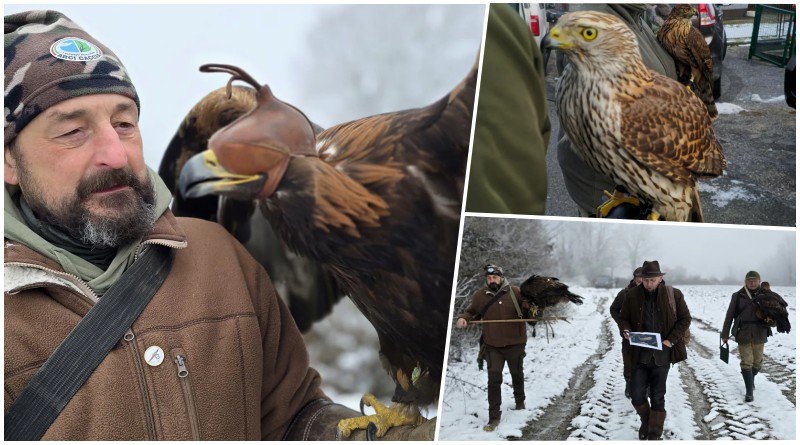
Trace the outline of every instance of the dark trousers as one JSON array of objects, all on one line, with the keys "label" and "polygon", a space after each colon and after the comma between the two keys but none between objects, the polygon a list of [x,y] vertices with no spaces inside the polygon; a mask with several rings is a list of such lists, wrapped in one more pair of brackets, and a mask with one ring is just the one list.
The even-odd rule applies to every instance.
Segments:
[{"label": "dark trousers", "polygon": [[623,339],[622,344],[623,373],[626,383],[632,378],[633,372],[635,368],[635,364],[633,358],[631,358],[632,354],[628,351],[632,347],[627,340]]},{"label": "dark trousers", "polygon": [[500,418],[502,371],[507,362],[512,379],[513,391],[516,403],[525,401],[524,385],[523,362],[525,355],[525,344],[521,344],[498,348],[486,345],[486,356],[488,364],[488,392],[489,412],[490,418]]},{"label": "dark trousers", "polygon": [[631,399],[633,406],[638,406],[647,402],[648,390],[649,389],[650,407],[652,411],[665,411],[665,402],[666,384],[668,373],[670,368],[669,364],[662,366],[656,366],[654,360],[651,360],[648,364],[636,363],[633,373],[632,380]]}]

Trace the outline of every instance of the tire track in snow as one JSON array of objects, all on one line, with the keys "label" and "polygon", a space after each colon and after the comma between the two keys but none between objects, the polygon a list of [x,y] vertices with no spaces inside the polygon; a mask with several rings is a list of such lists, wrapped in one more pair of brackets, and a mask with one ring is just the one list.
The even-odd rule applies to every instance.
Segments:
[{"label": "tire track in snow", "polygon": [[740,386],[726,379],[727,375],[722,366],[728,366],[713,355],[708,348],[693,339],[688,346],[688,358],[686,362],[690,367],[696,381],[702,388],[702,392],[705,396],[710,409],[708,413],[703,416],[703,421],[711,432],[713,439],[731,439],[752,440],[775,439],[770,435],[771,428],[764,420],[756,416],[751,406],[741,402],[739,391],[732,387]]},{"label": "tire track in snow", "polygon": [[[593,377],[594,372],[602,356],[608,352],[612,346],[613,336],[607,320],[602,325],[603,333],[598,338],[598,345],[597,352],[591,356],[580,366],[576,368],[565,391],[558,399],[554,399],[545,409],[543,413],[522,429],[522,436],[517,440],[565,440],[570,434],[571,420],[580,414],[582,402],[586,394],[595,384]],[[604,297],[597,302],[597,311],[601,316],[605,314],[608,297]]]},{"label": "tire track in snow", "polygon": [[[764,361],[762,365],[762,372],[759,374],[769,381],[776,384],[789,402],[796,406],[796,391],[795,358],[788,358],[789,363],[786,365],[780,363],[780,361],[769,356],[769,342],[765,347]],[[696,318],[692,318],[692,324],[706,331],[719,334],[719,330],[714,328],[711,324]],[[736,345],[731,340],[730,345]]]}]

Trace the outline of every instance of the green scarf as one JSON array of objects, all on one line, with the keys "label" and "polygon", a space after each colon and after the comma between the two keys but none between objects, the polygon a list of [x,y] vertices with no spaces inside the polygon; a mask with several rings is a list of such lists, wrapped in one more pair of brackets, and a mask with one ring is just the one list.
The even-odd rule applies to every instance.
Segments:
[{"label": "green scarf", "polygon": [[[66,272],[76,276],[88,284],[91,289],[100,296],[106,292],[119,278],[126,269],[132,264],[139,242],[120,247],[107,269],[104,270],[84,259],[62,248],[57,247],[44,239],[27,226],[19,208],[15,196],[20,193],[19,187],[6,184],[5,190],[4,213],[4,237],[20,243],[45,256],[59,263]],[[148,168],[148,174],[156,192],[155,214],[161,216],[168,208],[172,197],[170,192],[157,173]]]}]

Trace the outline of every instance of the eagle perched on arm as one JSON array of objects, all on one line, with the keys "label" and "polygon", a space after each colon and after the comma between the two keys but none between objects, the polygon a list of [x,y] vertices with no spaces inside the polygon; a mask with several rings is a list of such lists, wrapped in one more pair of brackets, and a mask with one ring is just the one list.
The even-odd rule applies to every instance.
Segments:
[{"label": "eagle perched on arm", "polygon": [[[188,201],[212,195],[255,204],[285,245],[296,253],[328,268],[341,292],[349,296],[378,332],[381,361],[396,383],[393,406],[385,409],[372,395],[365,395],[363,403],[375,406],[379,415],[346,420],[339,424],[339,432],[347,437],[353,429],[375,424],[379,438],[392,426],[421,422],[419,407],[432,403],[438,396],[445,346],[459,222],[477,76],[477,61],[465,79],[443,98],[425,107],[371,116],[319,131],[299,109],[275,98],[268,86],[260,84],[239,68],[226,65],[205,65],[201,71],[231,73],[227,96],[208,95],[189,112],[203,122],[220,122],[207,144],[209,149],[193,156],[181,167],[179,194]],[[241,79],[257,89],[255,105],[226,126],[214,113],[214,102],[236,99],[231,83]]]},{"label": "eagle perched on arm", "polygon": [[675,5],[657,34],[657,39],[661,45],[674,59],[679,81],[693,84],[693,91],[703,101],[711,118],[716,118],[718,114],[713,95],[713,64],[709,47],[700,31],[692,25],[691,19],[698,11],[690,4]]},{"label": "eagle perched on arm", "polygon": [[638,198],[651,204],[656,216],[672,221],[703,221],[696,180],[721,175],[726,164],[720,145],[716,139],[710,118],[702,102],[679,83],[647,68],[641,58],[636,37],[624,22],[611,14],[589,11],[565,13],[550,31],[550,44],[565,53],[569,62],[557,84],[556,102],[559,119],[577,154],[589,165]]}]

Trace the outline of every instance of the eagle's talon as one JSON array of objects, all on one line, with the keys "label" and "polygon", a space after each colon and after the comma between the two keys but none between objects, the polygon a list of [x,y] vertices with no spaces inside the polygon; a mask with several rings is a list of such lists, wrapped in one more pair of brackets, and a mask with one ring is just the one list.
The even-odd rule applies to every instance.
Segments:
[{"label": "eagle's talon", "polygon": [[378,429],[378,428],[374,422],[369,422],[366,429],[366,437],[367,441],[375,441]]},{"label": "eagle's talon", "polygon": [[340,420],[337,426],[337,437],[340,433],[342,437],[349,437],[352,432],[359,429],[366,430],[367,440],[374,440],[382,437],[387,433],[389,429],[396,426],[411,425],[420,426],[425,420],[416,408],[409,410],[410,406],[402,404],[396,404],[388,407],[381,403],[373,394],[365,394],[360,401],[360,408],[363,415],[365,406],[369,406],[375,409],[375,414]]}]

